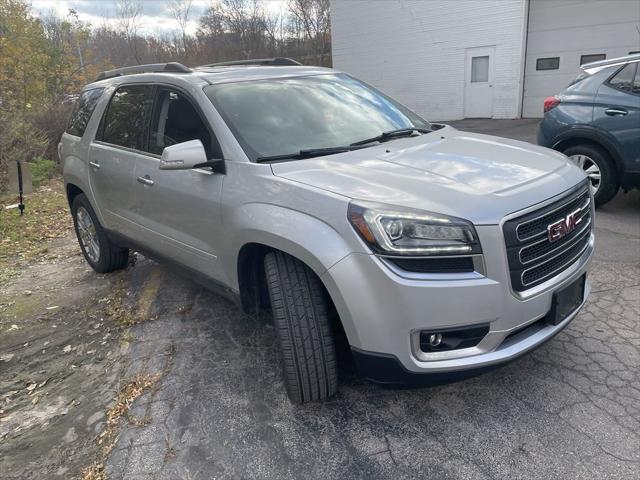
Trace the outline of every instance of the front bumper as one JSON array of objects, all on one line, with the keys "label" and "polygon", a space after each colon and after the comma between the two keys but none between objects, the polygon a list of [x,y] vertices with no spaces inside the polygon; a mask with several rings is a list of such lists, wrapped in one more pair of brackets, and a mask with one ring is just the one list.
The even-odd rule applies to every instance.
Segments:
[{"label": "front bumper", "polygon": [[[593,252],[593,235],[583,254],[567,269],[526,296],[512,291],[508,273],[509,269],[500,226],[476,226],[483,249],[486,266],[486,275],[474,273],[442,276],[432,275],[420,278],[414,274],[404,274],[390,268],[374,255],[350,254],[324,273],[322,279],[334,301],[357,362],[366,377],[386,383],[392,383],[386,374],[377,379],[371,372],[388,369],[363,367],[362,358],[393,359],[408,375],[424,373],[434,374],[475,373],[489,367],[510,361],[539,346],[562,330],[576,315],[579,308],[558,325],[549,325],[540,321],[550,312],[553,293],[585,274]],[[426,354],[421,351],[417,339],[420,331],[467,326],[489,323],[489,332],[476,347]],[[585,288],[585,301],[590,291],[590,285],[587,281]],[[369,366],[381,363],[369,362]]]}]

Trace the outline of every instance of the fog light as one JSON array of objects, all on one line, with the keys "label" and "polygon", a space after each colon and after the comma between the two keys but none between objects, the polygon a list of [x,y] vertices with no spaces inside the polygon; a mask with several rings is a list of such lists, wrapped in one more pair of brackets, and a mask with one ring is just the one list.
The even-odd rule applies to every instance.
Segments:
[{"label": "fog light", "polygon": [[442,334],[440,333],[435,333],[430,335],[429,340],[429,345],[432,347],[436,347],[440,345],[442,341]]},{"label": "fog light", "polygon": [[473,347],[479,343],[489,331],[489,324],[477,325],[453,328],[449,330],[441,330],[436,332],[420,331],[420,347],[422,351],[426,353],[433,352],[447,351]]}]

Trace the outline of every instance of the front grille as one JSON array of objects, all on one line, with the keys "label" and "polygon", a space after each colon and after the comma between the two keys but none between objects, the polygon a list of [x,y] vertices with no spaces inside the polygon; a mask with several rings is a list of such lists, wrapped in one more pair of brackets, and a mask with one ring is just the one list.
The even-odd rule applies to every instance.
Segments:
[{"label": "front grille", "polygon": [[[503,229],[506,244],[512,287],[515,291],[523,291],[533,287],[559,274],[576,261],[588,246],[592,227],[591,201],[587,183],[577,187],[559,200],[537,210],[505,222]],[[548,237],[548,227],[564,218],[579,209],[577,216],[579,220],[575,229],[556,241],[550,241]]]}]

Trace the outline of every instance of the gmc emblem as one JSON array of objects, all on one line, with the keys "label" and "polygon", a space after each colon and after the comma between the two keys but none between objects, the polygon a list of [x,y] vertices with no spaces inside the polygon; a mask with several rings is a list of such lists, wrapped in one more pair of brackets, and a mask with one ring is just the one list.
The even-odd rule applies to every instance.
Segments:
[{"label": "gmc emblem", "polygon": [[554,242],[564,237],[571,232],[582,222],[582,218],[580,217],[581,209],[578,209],[563,218],[547,226],[548,238],[550,242]]}]

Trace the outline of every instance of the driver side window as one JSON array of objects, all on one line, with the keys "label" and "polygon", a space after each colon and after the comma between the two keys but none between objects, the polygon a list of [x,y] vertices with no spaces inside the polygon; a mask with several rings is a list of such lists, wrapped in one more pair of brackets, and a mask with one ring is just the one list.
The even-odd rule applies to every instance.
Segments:
[{"label": "driver side window", "polygon": [[160,155],[165,147],[196,139],[201,141],[207,154],[208,159],[218,158],[222,157],[219,147],[213,141],[209,131],[199,114],[185,95],[180,92],[166,88],[160,88],[157,95],[149,141],[149,152]]}]

